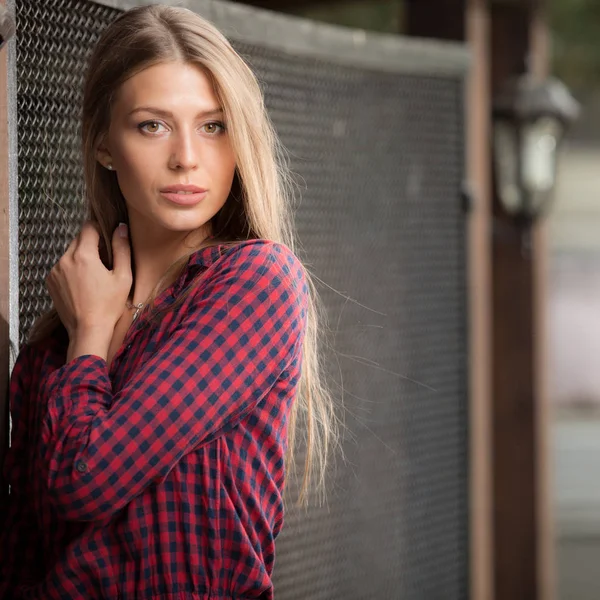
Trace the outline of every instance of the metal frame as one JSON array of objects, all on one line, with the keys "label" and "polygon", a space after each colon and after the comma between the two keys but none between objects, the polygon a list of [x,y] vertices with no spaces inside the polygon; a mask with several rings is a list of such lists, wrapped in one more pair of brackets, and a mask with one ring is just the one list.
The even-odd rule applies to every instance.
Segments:
[{"label": "metal frame", "polygon": [[[19,245],[18,231],[19,227],[18,218],[18,172],[17,113],[16,46],[14,40],[7,45],[7,87],[8,171],[8,217],[9,229],[8,233],[9,247],[9,320],[8,318],[10,343],[14,351],[18,350],[19,344]],[[7,0],[7,7],[14,15],[16,0]],[[12,352],[9,358],[9,368],[11,371],[16,357],[16,352]]]},{"label": "metal frame", "polygon": [[[0,58],[1,63],[0,116],[2,123],[0,127],[1,146],[0,155],[0,189],[3,196],[0,200],[0,208],[2,215],[0,222],[0,263],[2,264],[0,298],[0,465],[4,463],[4,458],[10,434],[10,423],[8,407],[8,380],[14,364],[19,346],[19,283],[18,216],[17,156],[16,71],[16,47],[13,39],[3,49]],[[8,487],[0,472],[0,511],[8,490]],[[10,11],[14,12],[15,0],[8,0],[5,4]]]},{"label": "metal frame", "polygon": [[[470,64],[470,54],[465,44],[461,43],[409,38],[394,35],[374,33],[321,23],[298,17],[286,15],[263,9],[217,0],[163,0],[163,4],[188,8],[210,20],[228,37],[240,42],[252,43],[298,55],[320,58],[347,65],[397,73],[422,73],[453,76],[465,76]],[[125,11],[136,6],[155,4],[154,0],[93,0],[98,4]]]}]

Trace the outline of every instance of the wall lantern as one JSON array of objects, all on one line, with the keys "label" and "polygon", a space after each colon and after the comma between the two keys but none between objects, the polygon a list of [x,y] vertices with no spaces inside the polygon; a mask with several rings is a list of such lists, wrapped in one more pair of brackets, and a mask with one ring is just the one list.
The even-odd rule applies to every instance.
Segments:
[{"label": "wall lantern", "polygon": [[493,102],[493,146],[497,194],[505,211],[523,225],[530,224],[549,208],[556,177],[558,148],[569,124],[575,120],[579,113],[579,105],[562,82],[552,77],[540,83],[530,75],[524,74],[510,81]]}]

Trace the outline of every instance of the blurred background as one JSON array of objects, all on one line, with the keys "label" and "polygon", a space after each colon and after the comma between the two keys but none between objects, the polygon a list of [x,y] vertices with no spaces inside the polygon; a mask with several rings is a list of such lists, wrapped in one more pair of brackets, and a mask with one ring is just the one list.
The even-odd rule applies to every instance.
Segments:
[{"label": "blurred background", "polygon": [[[259,0],[244,2],[190,0],[182,3],[217,23],[254,68],[265,90],[267,105],[304,188],[297,216],[304,257],[329,286],[322,289],[335,337],[331,365],[337,392],[345,393],[348,416],[347,462],[339,468],[330,505],[304,514],[290,513],[280,542],[276,574],[280,599],[357,598],[512,600],[590,600],[600,598],[600,204],[600,0]],[[121,10],[149,2],[129,0],[19,0],[7,3],[17,17],[18,34],[0,66],[0,189],[0,244],[1,380],[10,367],[9,344],[22,342],[34,318],[49,305],[42,278],[79,225],[81,186],[76,121],[86,54],[100,32]],[[4,409],[4,439],[9,426]],[[52,192],[40,199],[39,188]]]},{"label": "blurred background", "polygon": [[[600,596],[600,131],[600,3],[596,0],[545,0],[542,12],[548,38],[537,50],[540,56],[524,56],[524,60],[548,62],[543,68],[564,82],[581,105],[581,112],[565,133],[558,161],[556,187],[547,215],[547,250],[546,279],[540,290],[547,305],[544,324],[547,329],[546,362],[549,442],[541,450],[550,454],[547,465],[552,542],[555,546],[550,568],[556,588],[545,592],[561,600],[597,600]],[[385,32],[408,32],[407,13],[410,8],[404,0],[390,0],[383,2],[339,2],[332,6],[294,7],[293,12],[315,19]],[[437,21],[434,12],[444,3],[420,2],[429,6],[431,21]],[[528,598],[527,592],[513,590],[512,594],[496,596]],[[439,33],[444,27],[433,28],[431,33]],[[539,587],[536,596],[544,594]]]},{"label": "blurred background", "polygon": [[561,158],[554,208],[549,218],[550,270],[548,293],[549,362],[550,366],[549,400],[552,406],[552,460],[554,472],[553,493],[555,509],[559,598],[590,600],[600,595],[600,489],[598,476],[600,464],[600,371],[597,360],[600,336],[600,201],[600,48],[600,4],[596,2],[578,2],[570,0],[550,0],[548,8],[550,30],[552,34],[552,71],[567,83],[582,105],[581,114],[568,134]]},{"label": "blurred background", "polygon": [[[542,2],[503,2],[473,3],[393,0],[365,1],[301,3],[286,8],[288,12],[312,19],[381,32],[451,39],[462,29],[456,22],[465,14],[463,36],[472,35],[471,48],[474,52],[491,51],[492,60],[504,61],[493,53],[511,53],[510,45],[517,42],[526,12],[536,7],[529,15],[531,41],[522,50],[523,67],[560,78],[581,105],[581,112],[567,128],[558,159],[556,187],[542,218],[546,219],[547,232],[541,261],[542,278],[537,280],[539,299],[532,301],[542,316],[541,327],[546,329],[545,346],[541,351],[546,393],[539,396],[537,401],[547,403],[537,427],[546,428],[548,436],[537,431],[537,452],[549,454],[539,459],[535,471],[547,471],[546,487],[540,492],[549,496],[546,510],[538,504],[538,523],[531,532],[547,526],[549,534],[544,542],[555,546],[544,554],[548,563],[543,566],[544,548],[537,549],[538,577],[548,581],[518,585],[496,582],[496,598],[556,597],[561,600],[595,600],[600,597],[600,167],[600,3],[596,0],[546,0]],[[496,558],[496,579],[520,576]],[[523,10],[521,17],[513,16],[513,35],[501,30],[511,18],[511,9],[516,12]],[[493,73],[489,70],[483,74],[494,90]],[[474,594],[494,593],[483,588],[471,588]],[[478,46],[477,20],[481,26],[482,46]],[[520,544],[517,535],[511,544]],[[522,70],[513,64],[516,73]],[[494,449],[502,452],[501,444]]]}]

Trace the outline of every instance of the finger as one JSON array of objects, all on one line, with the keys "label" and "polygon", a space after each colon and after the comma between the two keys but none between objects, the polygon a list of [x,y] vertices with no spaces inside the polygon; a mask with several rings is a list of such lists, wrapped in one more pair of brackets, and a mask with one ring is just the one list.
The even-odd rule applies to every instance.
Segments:
[{"label": "finger", "polygon": [[55,286],[53,277],[52,273],[47,276],[45,281],[46,285],[46,288],[53,302],[55,301]]},{"label": "finger", "polygon": [[116,274],[124,276],[131,276],[131,253],[127,225],[122,223],[114,230],[112,238],[113,260],[113,270]]},{"label": "finger", "polygon": [[78,246],[79,242],[79,236],[76,236],[71,242],[64,253],[63,256],[68,256],[72,258]]},{"label": "finger", "polygon": [[86,221],[83,225],[79,237],[80,241],[80,245],[86,248],[93,248],[98,249],[99,242],[100,238],[100,234],[98,229],[96,225],[90,221]]},{"label": "finger", "polygon": [[82,228],[79,237],[79,242],[74,252],[73,257],[75,261],[89,261],[93,262],[100,261],[99,248],[99,243],[100,235],[93,225],[86,223]]}]

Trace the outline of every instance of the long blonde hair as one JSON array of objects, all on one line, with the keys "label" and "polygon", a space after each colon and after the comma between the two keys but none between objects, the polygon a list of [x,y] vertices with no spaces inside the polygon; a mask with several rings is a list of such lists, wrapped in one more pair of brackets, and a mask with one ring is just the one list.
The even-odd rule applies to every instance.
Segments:
[{"label": "long blonde hair", "polygon": [[[224,206],[211,221],[214,238],[209,243],[227,244],[246,239],[268,239],[284,244],[296,253],[296,242],[291,209],[293,187],[282,148],[266,112],[262,93],[253,72],[219,31],[210,23],[188,9],[161,5],[132,8],[119,16],[102,34],[89,61],[85,85],[82,115],[82,149],[88,218],[97,224],[101,235],[101,257],[108,268],[112,266],[111,235],[118,223],[128,221],[126,205],[114,174],[101,167],[96,158],[97,148],[109,127],[112,101],[119,87],[126,79],[155,64],[175,61],[196,64],[210,77],[224,112],[230,139],[236,155],[236,172],[230,195]],[[328,460],[339,439],[338,420],[331,393],[325,382],[322,347],[326,316],[311,276],[305,267],[309,290],[309,311],[303,349],[302,371],[298,394],[288,421],[287,471],[295,472],[294,452],[298,445],[298,433],[304,437],[305,457],[299,488],[298,503],[306,504],[312,489],[322,498],[325,488]],[[61,326],[58,315],[54,309],[37,320],[30,335],[30,343],[44,338]],[[185,266],[188,257],[184,257],[170,268],[154,291],[155,298],[162,282]]]}]

